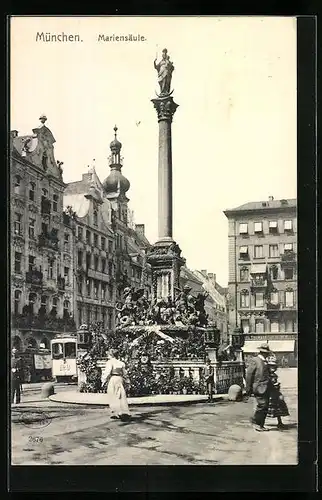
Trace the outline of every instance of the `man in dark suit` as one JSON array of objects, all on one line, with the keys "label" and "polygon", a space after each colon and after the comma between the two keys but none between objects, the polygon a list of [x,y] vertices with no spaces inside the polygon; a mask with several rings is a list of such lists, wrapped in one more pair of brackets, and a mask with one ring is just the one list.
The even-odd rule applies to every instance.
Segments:
[{"label": "man in dark suit", "polygon": [[208,402],[212,402],[213,400],[213,396],[214,376],[214,369],[212,365],[211,366],[211,361],[209,357],[207,357],[205,366],[204,367],[204,374],[206,386],[208,397]]},{"label": "man in dark suit", "polygon": [[21,399],[21,387],[23,375],[22,374],[22,359],[18,356],[17,349],[13,348],[12,350],[11,365],[11,400],[12,404],[16,403],[19,404]]},{"label": "man in dark suit", "polygon": [[255,395],[257,405],[254,414],[252,418],[252,422],[256,431],[265,431],[269,430],[265,426],[265,420],[267,415],[271,385],[269,370],[267,363],[267,358],[270,353],[270,350],[268,344],[264,344],[259,347],[259,354],[251,359],[246,372],[246,395],[248,396]]}]

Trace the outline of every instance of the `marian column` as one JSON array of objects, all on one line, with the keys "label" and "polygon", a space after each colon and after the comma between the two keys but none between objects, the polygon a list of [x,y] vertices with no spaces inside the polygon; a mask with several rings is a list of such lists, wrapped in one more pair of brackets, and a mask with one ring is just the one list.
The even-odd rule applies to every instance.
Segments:
[{"label": "marian column", "polygon": [[158,240],[147,258],[152,267],[153,295],[154,299],[169,299],[174,300],[179,289],[180,268],[186,260],[181,257],[181,251],[178,245],[173,241],[172,208],[172,144],[171,127],[173,116],[178,106],[174,101],[172,96],[171,85],[172,74],[174,67],[170,59],[166,48],[162,52],[162,57],[160,62],[154,61],[154,66],[158,73],[158,80],[160,87],[160,93],[157,98],[151,99],[157,112],[159,128],[158,182]]}]

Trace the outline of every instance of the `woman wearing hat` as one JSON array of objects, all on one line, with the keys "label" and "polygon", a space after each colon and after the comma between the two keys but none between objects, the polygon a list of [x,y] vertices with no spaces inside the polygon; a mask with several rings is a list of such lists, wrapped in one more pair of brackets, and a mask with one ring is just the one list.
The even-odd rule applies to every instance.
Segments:
[{"label": "woman wearing hat", "polygon": [[265,431],[269,430],[264,426],[267,414],[269,402],[270,392],[272,387],[267,359],[270,353],[268,342],[267,344],[260,345],[258,355],[252,358],[246,372],[246,395],[249,396],[254,395],[256,399],[256,408],[253,416],[251,420],[254,425],[254,429],[257,431]]},{"label": "woman wearing hat", "polygon": [[124,380],[127,376],[124,362],[118,359],[120,355],[116,349],[110,349],[108,356],[108,360],[106,364],[105,369],[102,375],[102,386],[108,381],[107,391],[108,401],[111,413],[111,418],[125,420],[130,419],[130,414],[127,401],[126,394],[124,387]]},{"label": "woman wearing hat", "polygon": [[270,393],[267,417],[272,418],[277,418],[277,426],[280,430],[286,428],[282,421],[281,417],[285,416],[289,416],[288,408],[283,395],[280,390],[280,384],[278,381],[278,376],[276,372],[277,368],[277,365],[275,356],[270,356],[267,360],[270,372],[270,376],[272,385],[271,393]]}]

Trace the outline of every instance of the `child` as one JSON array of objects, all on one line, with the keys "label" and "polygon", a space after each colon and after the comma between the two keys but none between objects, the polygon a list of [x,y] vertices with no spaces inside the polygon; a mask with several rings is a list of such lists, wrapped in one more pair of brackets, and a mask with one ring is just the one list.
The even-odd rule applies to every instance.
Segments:
[{"label": "child", "polygon": [[268,410],[267,417],[272,418],[277,418],[278,423],[277,426],[280,429],[285,429],[286,427],[283,423],[281,417],[285,416],[289,416],[289,413],[287,405],[281,392],[280,391],[280,384],[278,381],[278,375],[276,374],[277,366],[275,357],[269,357],[268,360],[268,364],[270,371],[270,377],[272,385],[271,393],[269,399],[269,405]]}]

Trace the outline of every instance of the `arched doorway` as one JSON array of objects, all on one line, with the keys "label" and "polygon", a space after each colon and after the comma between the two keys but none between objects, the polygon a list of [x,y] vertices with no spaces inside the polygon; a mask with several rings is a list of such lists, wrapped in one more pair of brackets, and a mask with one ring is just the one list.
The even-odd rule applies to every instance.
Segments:
[{"label": "arched doorway", "polygon": [[32,337],[28,337],[25,342],[27,348],[37,348],[37,341]]},{"label": "arched doorway", "polygon": [[22,350],[22,342],[21,338],[17,335],[13,337],[12,342],[12,348],[14,348],[18,350],[18,352],[21,352]]},{"label": "arched doorway", "polygon": [[50,343],[48,339],[44,336],[41,340],[39,344],[39,347],[42,348],[49,349],[50,345]]}]

